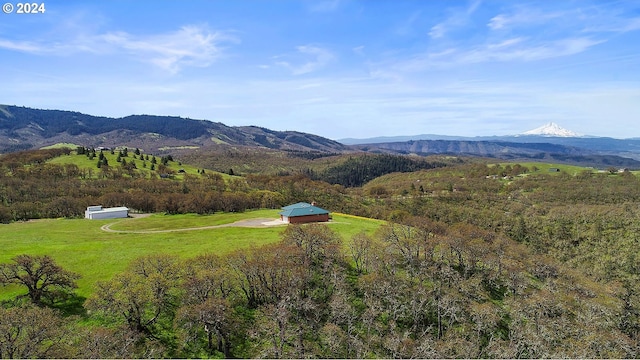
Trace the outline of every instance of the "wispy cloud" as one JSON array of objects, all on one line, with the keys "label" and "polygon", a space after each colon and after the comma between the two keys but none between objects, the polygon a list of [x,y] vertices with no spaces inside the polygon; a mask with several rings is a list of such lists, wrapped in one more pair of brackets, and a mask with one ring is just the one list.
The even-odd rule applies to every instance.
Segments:
[{"label": "wispy cloud", "polygon": [[481,4],[481,0],[472,0],[466,8],[456,8],[450,9],[450,15],[443,21],[433,26],[429,32],[429,36],[434,39],[441,38],[454,29],[465,26],[470,21],[471,17]]},{"label": "wispy cloud", "polygon": [[559,30],[581,32],[614,32],[621,33],[640,29],[640,17],[631,15],[636,11],[628,11],[625,6],[633,7],[632,3],[621,2],[615,8],[603,3],[578,3],[583,6],[569,6],[565,3],[560,2],[549,6],[542,6],[534,7],[530,5],[516,4],[510,8],[505,9],[490,19],[486,26],[491,30],[505,32],[521,31],[527,28],[545,26],[552,32]]},{"label": "wispy cloud", "polygon": [[452,58],[453,61],[464,64],[497,61],[503,62],[508,61],[530,61],[561,57],[572,55],[585,51],[591,47],[604,42],[586,37],[579,37],[575,38],[569,38],[540,43],[525,43],[519,38],[507,40],[499,43],[485,45],[457,55]]},{"label": "wispy cloud", "polygon": [[176,73],[186,66],[207,67],[223,55],[222,43],[239,41],[223,32],[212,31],[205,26],[188,25],[169,33],[146,36],[140,36],[124,32],[112,32],[94,35],[81,35],[63,42],[59,41],[16,41],[0,39],[0,48],[39,55],[49,55],[66,56],[79,53],[108,54],[126,54],[136,60],[152,64],[171,73]]},{"label": "wispy cloud", "polygon": [[414,11],[409,17],[409,18],[399,25],[395,30],[396,34],[404,36],[410,34],[414,25],[416,22],[420,17],[422,12],[420,11]]},{"label": "wispy cloud", "polygon": [[506,39],[501,41],[475,45],[470,47],[451,47],[438,52],[430,51],[417,54],[410,57],[374,64],[372,73],[377,75],[383,72],[390,78],[419,72],[443,70],[473,64],[509,62],[528,62],[569,56],[585,51],[605,41],[583,36],[581,37],[570,37],[556,40],[538,41],[534,39],[519,37]]},{"label": "wispy cloud", "polygon": [[105,42],[125,51],[142,61],[146,61],[171,72],[175,73],[185,66],[206,67],[210,65],[222,55],[221,43],[236,40],[228,35],[218,32],[213,32],[202,26],[185,26],[177,31],[171,33],[147,37],[134,36],[123,32],[105,34],[100,38]]},{"label": "wispy cloud", "polygon": [[548,11],[546,12],[536,8],[517,6],[513,10],[499,14],[491,18],[487,25],[492,30],[500,30],[505,31],[527,26],[544,24],[556,19],[561,18],[570,17],[570,12],[564,11]]},{"label": "wispy cloud", "polygon": [[13,41],[4,39],[0,39],[0,48],[15,51],[38,54],[46,52],[47,49],[38,44],[34,42],[26,41]]},{"label": "wispy cloud", "polygon": [[329,50],[315,46],[307,45],[302,46],[298,46],[296,57],[311,58],[311,60],[306,60],[303,64],[295,65],[288,61],[278,61],[276,64],[290,69],[293,75],[300,75],[314,72],[323,68],[327,65],[335,60],[335,55]]},{"label": "wispy cloud", "polygon": [[343,0],[322,0],[311,5],[309,8],[311,12],[332,12],[338,9],[340,5]]}]

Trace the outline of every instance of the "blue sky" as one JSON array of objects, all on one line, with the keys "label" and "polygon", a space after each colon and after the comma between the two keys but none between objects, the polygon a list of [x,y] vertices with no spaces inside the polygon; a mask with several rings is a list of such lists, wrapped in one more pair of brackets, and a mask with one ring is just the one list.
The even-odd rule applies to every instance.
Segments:
[{"label": "blue sky", "polygon": [[577,133],[624,138],[640,136],[640,1],[555,1],[297,0],[267,0],[103,1],[45,0],[45,14],[0,14],[0,104],[78,111],[94,115],[119,117],[134,114],[172,115],[216,121],[234,126],[255,125],[277,130],[299,130],[335,139],[418,134],[461,135],[465,136],[517,134],[552,121]]}]

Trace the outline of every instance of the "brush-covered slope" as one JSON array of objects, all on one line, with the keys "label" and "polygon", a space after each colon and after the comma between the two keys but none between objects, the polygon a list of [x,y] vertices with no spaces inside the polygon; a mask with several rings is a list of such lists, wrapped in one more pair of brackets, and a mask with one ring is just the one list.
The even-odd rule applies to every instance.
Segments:
[{"label": "brush-covered slope", "polygon": [[171,116],[133,115],[121,118],[112,118],[95,116],[69,111],[35,109],[23,107],[0,105],[0,152],[6,152],[36,148],[63,142],[75,143],[85,146],[122,146],[137,147],[154,153],[169,148],[191,148],[217,144],[256,146],[278,149],[332,152],[345,150],[345,146],[337,142],[315,135],[298,132],[280,132],[257,127],[233,127],[217,122],[189,119]]}]

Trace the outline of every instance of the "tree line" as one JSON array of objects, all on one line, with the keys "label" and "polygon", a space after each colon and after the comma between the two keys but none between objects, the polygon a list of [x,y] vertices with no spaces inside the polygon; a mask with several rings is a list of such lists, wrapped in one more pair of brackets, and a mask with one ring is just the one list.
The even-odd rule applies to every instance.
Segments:
[{"label": "tree line", "polygon": [[[61,165],[46,163],[47,159],[71,153],[68,149],[23,152],[0,157],[0,222],[45,218],[68,217],[81,217],[87,206],[98,204],[106,206],[126,206],[134,211],[145,212],[188,213],[211,214],[219,211],[236,212],[259,208],[279,208],[290,203],[316,200],[324,206],[340,206],[345,195],[343,190],[320,181],[314,181],[300,175],[279,177],[263,176],[234,177],[226,181],[220,173],[202,171],[199,175],[185,174],[181,180],[165,179],[160,176],[171,171],[164,165],[174,159],[167,156],[158,158],[156,171],[144,175],[138,171],[121,166],[103,166],[99,168],[82,168],[72,163]],[[86,151],[82,156],[99,158],[100,151],[94,155],[92,151]],[[152,166],[155,156],[148,161]]]},{"label": "tree line", "polygon": [[[166,254],[144,256],[132,262],[126,271],[98,284],[84,304],[93,325],[78,327],[76,318],[63,316],[47,307],[17,306],[1,309],[0,328],[16,337],[0,337],[0,355],[7,357],[76,357],[90,358],[151,357],[260,357],[279,358],[336,357],[432,358],[600,357],[637,357],[637,343],[622,330],[626,305],[616,297],[618,286],[597,284],[549,257],[536,254],[509,238],[465,223],[448,226],[425,218],[414,217],[384,226],[375,235],[359,234],[345,242],[326,225],[288,226],[280,242],[260,248],[240,250],[223,257],[209,253],[183,260]],[[40,338],[27,338],[39,328]]]}]

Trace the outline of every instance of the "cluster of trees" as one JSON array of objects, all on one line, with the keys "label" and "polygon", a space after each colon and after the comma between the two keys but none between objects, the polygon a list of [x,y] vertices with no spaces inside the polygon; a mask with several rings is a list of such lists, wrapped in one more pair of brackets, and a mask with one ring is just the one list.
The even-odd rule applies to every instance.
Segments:
[{"label": "cluster of trees", "polygon": [[358,187],[380,176],[395,172],[410,172],[425,169],[429,169],[446,166],[445,163],[438,161],[428,161],[423,158],[415,158],[397,155],[362,155],[364,156],[351,157],[343,163],[330,167],[317,174],[311,174],[312,178],[334,184],[339,184],[348,187]]},{"label": "cluster of trees", "polygon": [[134,115],[117,119],[93,116],[76,112],[53,110],[42,110],[13,106],[8,106],[4,109],[11,113],[10,121],[1,122],[2,128],[19,137],[14,131],[20,129],[25,128],[34,123],[39,126],[41,137],[52,137],[58,134],[66,132],[72,135],[78,135],[84,133],[93,135],[105,133],[116,130],[128,130],[145,133],[157,133],[183,140],[196,138],[207,134],[207,130],[213,126],[209,122],[187,119],[176,117],[164,116]]},{"label": "cluster of trees", "polygon": [[[380,357],[384,358],[481,357],[511,358],[522,357],[637,357],[637,341],[624,333],[625,303],[615,297],[621,289],[596,283],[546,256],[536,255],[524,246],[501,235],[467,224],[448,225],[423,218],[410,217],[399,223],[391,223],[373,235],[357,234],[343,246],[343,240],[326,225],[289,226],[283,234],[281,242],[263,247],[237,251],[225,257],[209,254],[183,260],[170,255],[150,255],[135,260],[126,271],[96,285],[94,292],[84,304],[94,325],[78,327],[76,318],[63,317],[50,310],[31,307],[1,309],[0,327],[7,334],[31,333],[38,329],[45,340],[33,346],[35,352],[21,352],[29,338],[19,336],[0,337],[0,354],[45,357],[208,357],[212,356],[288,358],[326,357],[353,358]],[[46,326],[36,316],[50,321],[56,328]]]},{"label": "cluster of trees", "polygon": [[[74,339],[57,340],[55,331],[46,344],[74,344],[75,354],[63,346],[44,353],[70,357],[206,356],[283,357],[638,357],[640,334],[640,269],[637,256],[640,180],[631,173],[548,173],[518,165],[464,164],[382,178],[367,186],[350,188],[301,175],[250,175],[225,181],[219,174],[185,175],[182,181],[107,176],[95,180],[73,165],[56,166],[44,163],[52,153],[21,153],[14,157],[0,157],[0,219],[24,219],[43,216],[79,216],[88,204],[123,205],[142,211],[189,212],[239,211],[254,207],[276,208],[292,202],[314,200],[331,210],[393,221],[375,236],[357,235],[338,251],[342,241],[325,226],[289,227],[279,244],[259,249],[243,250],[223,258],[210,255],[184,261],[164,255],[140,259],[126,272],[100,284],[85,306],[100,325],[76,332]],[[24,313],[35,309],[18,309],[0,319],[30,319]],[[75,321],[52,312],[61,328],[74,327]],[[0,328],[14,326],[0,320]]]},{"label": "cluster of trees", "polygon": [[[439,170],[437,175],[429,172],[414,174],[413,179],[420,178],[424,191],[418,191],[416,185],[412,190],[410,182],[379,182],[366,188],[372,190],[384,185],[385,191],[375,191],[379,196],[367,206],[365,216],[376,216],[391,219],[403,219],[416,214],[449,225],[465,222],[496,234],[502,234],[522,244],[532,253],[566,264],[595,282],[615,288],[614,295],[623,310],[618,328],[635,343],[639,340],[640,294],[636,250],[640,244],[637,237],[637,219],[640,214],[637,204],[640,199],[640,180],[630,172],[600,173],[587,170],[573,174],[529,171],[527,176],[506,181],[499,178],[487,177],[496,174],[497,167],[475,164],[448,170]],[[405,188],[407,196],[398,196]],[[500,171],[509,170],[505,165]]]},{"label": "cluster of trees", "polygon": [[[300,175],[279,177],[258,175],[245,177],[235,177],[227,181],[218,173],[201,171],[200,175],[184,174],[181,180],[162,179],[161,175],[172,171],[165,164],[174,161],[172,157],[166,156],[160,158],[150,157],[151,166],[157,165],[156,172],[144,176],[132,167],[114,166],[103,166],[99,169],[81,168],[74,164],[57,165],[45,162],[50,158],[70,153],[68,150],[49,150],[18,153],[0,157],[0,222],[45,218],[68,217],[81,217],[87,206],[98,204],[106,206],[126,206],[135,211],[146,212],[187,213],[210,214],[218,211],[235,212],[258,208],[279,208],[291,202],[316,200],[325,206],[337,209],[352,205],[342,187],[335,187],[321,181],[314,181]],[[93,152],[88,149],[83,156],[92,156]],[[96,157],[100,158],[101,153],[97,152]],[[125,159],[124,153],[121,162]]]}]

